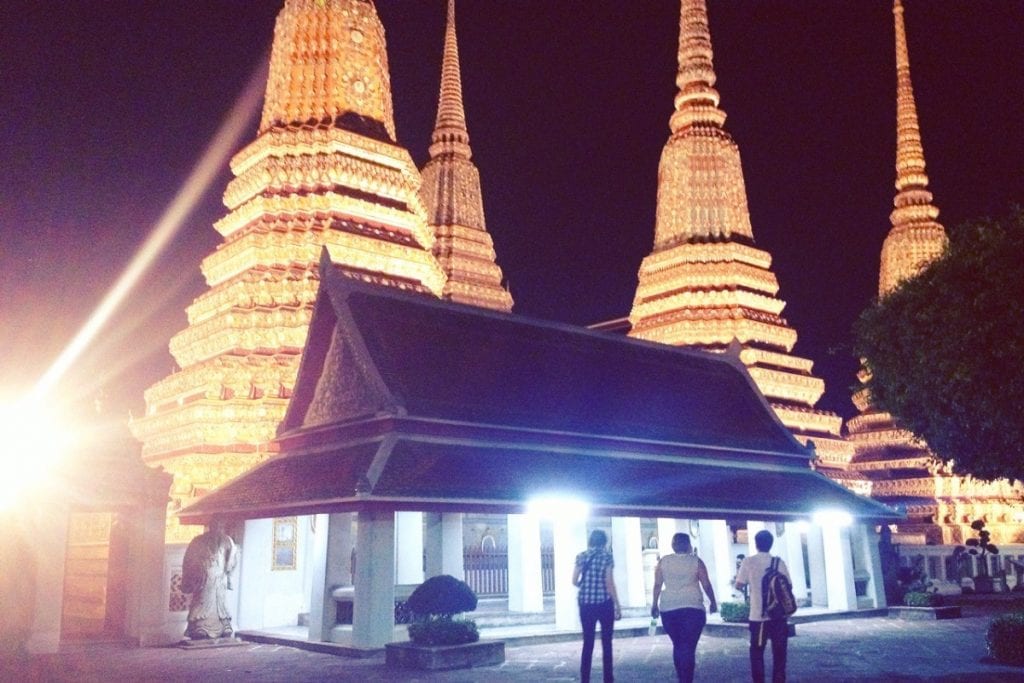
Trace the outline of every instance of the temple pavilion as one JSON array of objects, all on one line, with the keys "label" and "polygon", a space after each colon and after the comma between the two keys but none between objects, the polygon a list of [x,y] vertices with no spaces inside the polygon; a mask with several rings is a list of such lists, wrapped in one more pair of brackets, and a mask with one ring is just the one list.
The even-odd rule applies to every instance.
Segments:
[{"label": "temple pavilion", "polygon": [[[295,517],[313,520],[300,553],[310,564],[310,639],[346,642],[357,648],[377,648],[395,639],[396,566],[427,566],[426,574],[462,574],[461,514],[486,512],[509,514],[522,556],[510,566],[510,611],[537,612],[541,591],[538,552],[542,517],[530,502],[567,500],[588,504],[592,518],[609,518],[613,549],[626,573],[622,589],[624,604],[643,606],[639,516],[685,520],[723,596],[735,569],[728,520],[745,520],[748,531],[767,525],[779,535],[778,550],[791,566],[799,596],[836,611],[885,605],[875,524],[898,518],[890,508],[848,491],[810,468],[811,451],[796,441],[768,405],[735,353],[710,354],[515,316],[359,283],[324,257],[317,301],[295,391],[278,438],[280,454],[179,513],[186,524],[204,524],[218,516],[241,528],[243,555],[239,589],[239,628],[267,628],[271,605],[282,598],[267,587],[275,578],[268,562],[256,559],[273,544],[263,544],[261,521]],[[554,512],[556,625],[572,629],[577,613],[571,578],[574,555],[585,547],[589,523],[567,503]],[[428,532],[421,546],[402,542],[401,514],[426,514]],[[352,602],[352,627],[337,624],[338,600]],[[344,568],[354,546],[356,560],[350,577]]]}]

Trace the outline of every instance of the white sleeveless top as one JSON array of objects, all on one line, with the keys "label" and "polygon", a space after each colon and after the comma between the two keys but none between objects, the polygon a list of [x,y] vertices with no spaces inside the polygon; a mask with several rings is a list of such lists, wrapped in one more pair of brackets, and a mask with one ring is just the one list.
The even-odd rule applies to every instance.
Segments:
[{"label": "white sleeveless top", "polygon": [[659,563],[664,581],[664,586],[660,596],[659,608],[662,612],[685,608],[704,609],[703,593],[698,580],[698,557],[694,555],[674,554],[662,557]]}]

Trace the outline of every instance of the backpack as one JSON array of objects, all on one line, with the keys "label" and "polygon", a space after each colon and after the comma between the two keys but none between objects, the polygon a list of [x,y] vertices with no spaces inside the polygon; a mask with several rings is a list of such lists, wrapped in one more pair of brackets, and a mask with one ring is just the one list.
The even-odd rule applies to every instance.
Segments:
[{"label": "backpack", "polygon": [[790,580],[785,575],[778,571],[779,558],[773,557],[770,565],[766,570],[761,586],[762,602],[762,615],[768,619],[785,619],[796,611],[797,607]]}]

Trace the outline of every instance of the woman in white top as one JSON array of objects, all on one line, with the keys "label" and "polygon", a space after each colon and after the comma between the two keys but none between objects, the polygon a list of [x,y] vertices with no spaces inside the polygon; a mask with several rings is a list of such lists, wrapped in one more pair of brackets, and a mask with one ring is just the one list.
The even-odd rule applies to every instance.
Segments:
[{"label": "woman in white top", "polygon": [[710,613],[717,613],[717,604],[705,564],[693,553],[689,534],[677,533],[672,538],[673,554],[660,558],[656,569],[653,595],[652,618],[661,617],[664,630],[669,636],[673,644],[673,658],[679,681],[689,683],[693,681],[695,668],[695,653],[697,644],[706,621],[706,616],[701,588],[708,595]]}]

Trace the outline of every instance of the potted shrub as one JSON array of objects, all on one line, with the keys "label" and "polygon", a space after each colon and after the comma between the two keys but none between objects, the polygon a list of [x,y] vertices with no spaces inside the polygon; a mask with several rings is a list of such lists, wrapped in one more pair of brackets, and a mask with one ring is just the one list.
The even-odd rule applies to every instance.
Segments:
[{"label": "potted shrub", "polygon": [[449,575],[439,575],[427,580],[413,591],[405,605],[411,613],[411,622],[408,628],[410,643],[391,643],[386,646],[387,664],[419,669],[440,670],[499,664],[504,661],[504,642],[479,642],[479,634],[475,621],[468,619],[459,619],[458,615],[476,610],[477,598],[467,583]]},{"label": "potted shrub", "polygon": [[986,636],[986,640],[989,653],[1000,663],[1020,666],[1024,665],[1024,648],[1020,647],[1024,639],[1024,612],[1013,612],[996,616],[989,625]]},{"label": "potted shrub", "polygon": [[719,611],[723,622],[730,623],[746,623],[749,618],[749,605],[744,602],[724,602],[719,605]]},{"label": "potted shrub", "polygon": [[985,521],[980,519],[973,522],[970,527],[978,533],[978,537],[965,540],[967,554],[978,558],[979,573],[974,578],[975,591],[979,593],[992,593],[995,589],[995,578],[989,575],[987,555],[999,555],[999,549],[990,542],[990,534],[985,528]]}]

